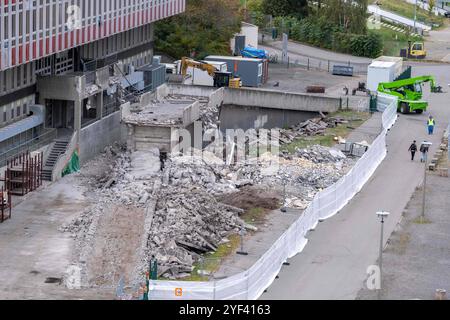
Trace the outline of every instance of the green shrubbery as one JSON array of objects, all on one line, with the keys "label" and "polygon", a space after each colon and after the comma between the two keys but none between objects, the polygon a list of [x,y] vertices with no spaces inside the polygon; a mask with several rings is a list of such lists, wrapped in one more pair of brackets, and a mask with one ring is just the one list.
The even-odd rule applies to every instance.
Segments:
[{"label": "green shrubbery", "polygon": [[383,47],[383,42],[381,37],[375,33],[369,32],[366,34],[354,34],[344,32],[337,26],[323,17],[310,17],[300,20],[290,17],[285,18],[277,16],[274,20],[274,26],[283,31],[289,33],[289,37],[294,40],[315,46],[340,52],[358,56],[371,57],[377,57],[382,53]]}]

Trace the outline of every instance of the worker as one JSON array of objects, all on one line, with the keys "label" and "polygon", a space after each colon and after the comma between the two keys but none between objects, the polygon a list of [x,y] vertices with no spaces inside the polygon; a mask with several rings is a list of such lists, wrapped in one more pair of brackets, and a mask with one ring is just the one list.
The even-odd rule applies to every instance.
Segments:
[{"label": "worker", "polygon": [[414,161],[415,154],[417,150],[417,146],[416,141],[415,139],[412,144],[410,146],[408,150],[409,151],[411,152],[411,161]]},{"label": "worker", "polygon": [[430,114],[428,121],[427,119],[428,134],[431,135],[433,134],[435,125],[436,124],[434,119]]}]

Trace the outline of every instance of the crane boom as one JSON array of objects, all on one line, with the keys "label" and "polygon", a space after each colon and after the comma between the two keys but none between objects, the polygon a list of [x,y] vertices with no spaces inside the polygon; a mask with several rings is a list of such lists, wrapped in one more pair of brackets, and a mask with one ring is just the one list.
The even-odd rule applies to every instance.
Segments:
[{"label": "crane boom", "polygon": [[398,108],[403,113],[408,113],[412,111],[419,113],[421,113],[426,110],[428,106],[428,102],[422,100],[423,95],[422,88],[422,83],[430,83],[431,88],[431,92],[435,93],[438,92],[442,92],[442,88],[436,85],[436,79],[432,76],[420,76],[417,77],[399,80],[392,82],[379,83],[378,88],[378,92],[394,96],[398,98]]}]

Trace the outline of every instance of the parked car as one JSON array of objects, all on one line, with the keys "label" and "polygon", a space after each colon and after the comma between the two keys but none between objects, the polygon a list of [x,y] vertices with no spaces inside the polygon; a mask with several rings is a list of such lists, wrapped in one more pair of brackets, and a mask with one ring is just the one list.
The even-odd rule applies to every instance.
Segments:
[{"label": "parked car", "polygon": [[450,12],[448,11],[444,13],[444,16],[448,18],[450,18]]}]

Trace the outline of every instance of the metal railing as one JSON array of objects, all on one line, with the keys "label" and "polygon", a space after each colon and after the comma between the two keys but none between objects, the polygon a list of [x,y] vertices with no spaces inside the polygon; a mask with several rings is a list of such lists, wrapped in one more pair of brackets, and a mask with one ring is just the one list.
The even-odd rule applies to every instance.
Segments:
[{"label": "metal railing", "polygon": [[7,160],[25,151],[29,151],[31,152],[39,149],[51,143],[55,139],[57,138],[57,129],[49,129],[48,131],[34,138],[7,151],[0,154],[0,167],[5,167]]}]

